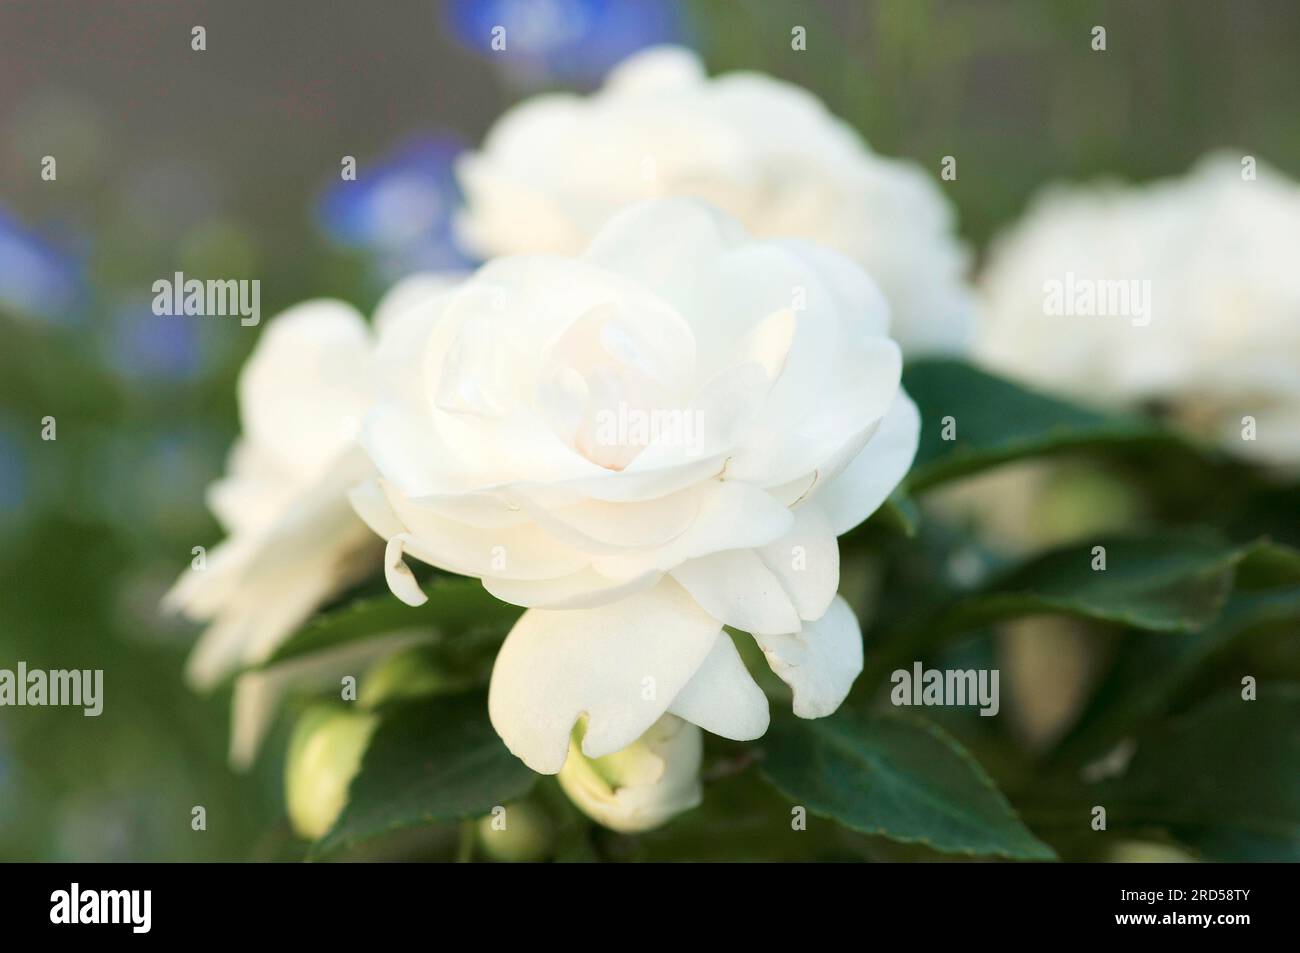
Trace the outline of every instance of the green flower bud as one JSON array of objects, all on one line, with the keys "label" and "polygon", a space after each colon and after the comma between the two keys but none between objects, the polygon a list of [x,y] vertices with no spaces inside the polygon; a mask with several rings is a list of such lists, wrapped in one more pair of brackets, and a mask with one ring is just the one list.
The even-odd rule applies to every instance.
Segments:
[{"label": "green flower bud", "polygon": [[1181,863],[1196,862],[1196,858],[1182,848],[1173,845],[1156,842],[1133,840],[1127,840],[1119,843],[1110,849],[1105,859],[1114,863]]},{"label": "green flower bud", "polygon": [[558,776],[561,787],[577,807],[600,824],[617,831],[640,832],[660,826],[676,815],[699,804],[702,796],[699,774],[702,757],[702,734],[698,727],[671,715],[665,715],[633,744],[617,752],[595,759],[585,756],[580,749],[585,723],[575,728],[567,759]]},{"label": "green flower bud", "polygon": [[304,838],[315,839],[324,835],[333,825],[346,803],[348,788],[359,767],[370,738],[378,722],[377,716],[332,705],[317,705],[304,712],[295,727],[290,741],[285,772],[286,807],[293,829]]},{"label": "green flower bud", "polygon": [[520,801],[497,809],[477,822],[478,841],[484,853],[493,860],[509,862],[524,862],[540,860],[550,854],[553,844],[553,821],[540,807],[528,801]]}]

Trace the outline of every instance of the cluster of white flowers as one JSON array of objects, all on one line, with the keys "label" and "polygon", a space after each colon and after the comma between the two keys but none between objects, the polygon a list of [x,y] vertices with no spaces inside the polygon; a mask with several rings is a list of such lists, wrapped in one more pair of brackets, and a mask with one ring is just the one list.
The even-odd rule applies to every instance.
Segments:
[{"label": "cluster of white flowers", "polygon": [[1176,424],[1239,455],[1294,469],[1300,462],[1300,271],[1300,186],[1265,164],[1238,155],[1208,155],[1187,176],[1129,188],[1115,183],[1049,189],[1012,230],[995,244],[981,282],[987,304],[974,349],[991,367],[1040,386],[1090,401],[1161,409]]},{"label": "cluster of white flowers", "polygon": [[[468,198],[460,227],[489,262],[471,277],[421,276],[399,285],[379,307],[373,336],[360,315],[338,302],[311,302],[273,320],[240,378],[240,408],[245,434],[210,502],[231,535],[202,570],[186,572],[168,600],[194,618],[211,621],[190,667],[203,686],[264,659],[321,604],[381,561],[392,591],[412,605],[425,600],[403,557],[480,579],[494,596],[527,609],[500,649],[490,685],[489,716],[508,747],[536,771],[557,774],[577,804],[611,828],[644,829],[699,801],[700,728],[733,739],[755,739],[768,729],[769,705],[724,626],[752,634],[774,672],[792,687],[795,714],[812,719],[836,711],[863,665],[860,623],[838,592],[838,536],[869,517],[905,476],[918,445],[919,417],[900,385],[902,351],[960,349],[973,312],[948,203],[919,169],[872,155],[854,133],[802,90],[753,73],[708,80],[691,53],[659,49],[628,62],[595,97],[543,96],[510,112],[460,169]],[[246,762],[272,700],[268,678],[246,683],[239,757]]]},{"label": "cluster of white flowers", "polygon": [[[1300,269],[1300,188],[1263,164],[1249,177],[1238,157],[1211,156],[1184,179],[1137,187],[1053,188],[992,251],[977,310],[950,207],[933,180],[914,165],[878,156],[806,91],[753,72],[709,78],[693,53],[669,47],[633,56],[594,94],[537,96],[508,112],[457,169],[466,196],[457,231],[488,263],[472,275],[414,275],[381,301],[371,324],[342,302],[312,301],[278,316],[262,336],[238,384],[243,435],[208,500],[229,538],[178,580],[166,603],[208,626],[191,659],[189,677],[202,688],[264,661],[326,601],[381,566],[392,592],[412,606],[427,601],[405,558],[478,579],[493,596],[526,609],[498,652],[489,690],[488,714],[506,746],[534,770],[554,775],[582,810],[612,829],[645,830],[698,803],[703,730],[734,740],[756,739],[768,729],[769,706],[726,628],[750,635],[805,719],[835,712],[863,666],[860,623],[839,592],[839,536],[869,517],[906,475],[916,451],[921,421],[899,382],[904,355],[974,351],[991,367],[1072,396],[1159,409],[1187,428],[1275,465],[1300,464]],[[317,836],[332,824],[376,717],[365,713],[313,722],[301,730],[288,792],[297,829]],[[326,676],[413,644],[408,632],[333,655],[239,677],[232,757],[247,764],[287,683]]]}]

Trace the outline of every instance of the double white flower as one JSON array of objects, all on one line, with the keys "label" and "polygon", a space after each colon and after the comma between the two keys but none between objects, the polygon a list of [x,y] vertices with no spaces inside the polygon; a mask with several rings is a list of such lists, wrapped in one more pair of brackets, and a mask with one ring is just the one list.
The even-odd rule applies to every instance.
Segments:
[{"label": "double white flower", "polygon": [[[512,751],[539,773],[559,772],[576,722],[587,716],[582,752],[597,758],[630,745],[667,712],[733,740],[755,739],[768,728],[768,705],[722,626],[752,633],[774,670],[793,687],[795,713],[814,718],[836,710],[862,665],[858,620],[837,593],[839,564],[836,536],[861,522],[884,501],[910,467],[920,429],[915,407],[899,388],[900,353],[888,334],[888,308],[871,280],[845,257],[803,242],[756,242],[731,218],[687,199],[636,206],[612,219],[583,256],[498,258],[451,294],[434,297],[391,324],[378,349],[386,384],[360,438],[380,476],[352,493],[357,512],[389,543],[386,569],[394,591],[411,603],[423,600],[401,560],[403,553],[453,572],[477,577],[500,599],[529,608],[499,651],[488,701],[493,724]],[[613,413],[626,419],[694,421],[690,427],[601,429]],[[642,438],[608,442],[601,433]]]},{"label": "double white flower", "polygon": [[[511,112],[461,170],[469,204],[460,226],[484,255],[502,255],[453,288],[437,277],[400,285],[376,314],[377,342],[354,311],[336,302],[310,302],[272,322],[240,380],[243,437],[210,501],[230,534],[203,571],[191,570],[167,598],[192,617],[211,621],[190,666],[201,685],[266,658],[310,613],[379,560],[373,531],[389,542],[383,565],[392,590],[411,604],[424,600],[403,556],[479,579],[497,598],[528,608],[499,650],[488,696],[492,722],[511,750],[539,773],[558,773],[580,806],[609,826],[641,830],[696,802],[701,728],[735,740],[756,739],[768,728],[768,703],[723,626],[752,634],[774,672],[792,687],[796,715],[820,718],[839,707],[863,664],[859,622],[840,596],[838,537],[874,512],[908,472],[918,441],[918,412],[900,388],[901,351],[890,335],[890,311],[909,350],[960,349],[972,311],[949,207],[933,183],[915,167],[880,158],[803,90],[751,73],[708,80],[690,53],[660,49],[629,61],[596,97],[542,97]],[[246,761],[270,701],[247,702],[239,758]]]},{"label": "double white flower", "polygon": [[555,94],[534,97],[506,112],[490,131],[481,150],[462,159],[458,171],[468,204],[458,224],[465,241],[484,257],[520,253],[579,254],[607,220],[625,205],[646,199],[683,196],[702,198],[736,217],[756,237],[801,237],[836,249],[863,266],[879,284],[893,312],[893,335],[907,353],[962,351],[969,335],[974,300],[964,278],[969,256],[955,235],[953,208],[929,174],[913,163],[873,154],[853,128],[829,113],[819,100],[802,88],[757,72],[736,72],[709,79],[694,52],[666,46],[634,55],[611,73],[603,89],[591,96]]}]

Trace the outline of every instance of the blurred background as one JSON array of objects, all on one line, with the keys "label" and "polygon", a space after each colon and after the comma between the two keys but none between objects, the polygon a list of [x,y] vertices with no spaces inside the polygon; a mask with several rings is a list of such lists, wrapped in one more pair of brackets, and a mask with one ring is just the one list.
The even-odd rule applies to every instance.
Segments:
[{"label": "blurred background", "polygon": [[[458,200],[449,164],[513,102],[543,88],[593,88],[610,65],[640,47],[673,40],[698,48],[712,71],[757,68],[806,86],[858,129],[879,153],[912,158],[936,175],[943,155],[958,156],[959,180],[942,185],[959,209],[962,231],[978,253],[1046,181],[1109,174],[1134,180],[1179,173],[1216,146],[1246,150],[1299,178],[1300,7],[1291,2],[1092,2],[887,0],[880,2],[501,0],[390,0],[384,3],[0,0],[0,668],[104,668],[105,709],[97,719],[70,708],[0,709],[0,860],[282,859],[302,854],[284,822],[280,777],[285,729],[249,775],[227,768],[228,692],[198,698],[179,677],[194,630],[158,616],[157,599],[190,559],[190,549],[220,536],[201,499],[236,431],[234,377],[261,330],[230,320],[176,320],[151,314],[152,282],[176,273],[261,279],[263,319],[305,297],[340,296],[367,310],[392,280],[411,271],[468,263],[450,239],[449,215]],[[511,32],[508,53],[490,51],[490,28],[500,22]],[[1107,27],[1108,50],[1093,54],[1087,41],[1093,24]],[[340,183],[340,160],[357,159],[358,181]],[[792,26],[807,28],[807,52],[791,51]],[[193,806],[207,808],[207,831],[190,831]],[[57,440],[41,440],[43,417],[57,419]],[[191,49],[192,27],[206,29],[206,51]],[[42,179],[43,157],[56,157],[56,179]]]}]

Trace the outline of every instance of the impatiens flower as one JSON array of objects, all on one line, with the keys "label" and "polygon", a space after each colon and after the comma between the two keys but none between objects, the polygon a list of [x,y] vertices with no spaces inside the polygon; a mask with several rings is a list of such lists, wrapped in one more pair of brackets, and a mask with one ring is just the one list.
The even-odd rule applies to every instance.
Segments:
[{"label": "impatiens flower", "polygon": [[636,742],[625,749],[594,760],[582,755],[579,739],[582,729],[576,729],[568,758],[558,776],[558,782],[574,804],[599,823],[611,829],[626,832],[638,832],[655,828],[680,813],[698,805],[703,797],[699,774],[703,751],[700,728],[672,715],[665,715]]},{"label": "impatiens flower", "polygon": [[708,78],[693,52],[664,46],[633,56],[611,74],[602,90],[589,97],[555,93],[530,99],[506,113],[490,131],[481,151],[461,158],[458,171],[468,206],[458,223],[465,243],[485,257],[518,253],[578,253],[617,210],[635,200],[688,195],[704,199],[736,216],[752,234],[762,237],[799,237],[828,246],[859,262],[880,285],[894,316],[893,334],[907,353],[962,350],[968,333],[974,299],[964,280],[968,256],[954,235],[954,212],[932,179],[915,164],[874,155],[852,128],[829,113],[821,102],[801,88],[753,71]]},{"label": "impatiens flower", "polygon": [[815,718],[835,711],[862,666],[859,622],[840,596],[837,536],[863,521],[885,500],[910,467],[920,430],[916,408],[900,389],[901,352],[888,335],[888,307],[868,275],[839,254],[799,241],[755,241],[733,219],[692,200],[665,200],[632,207],[609,222],[580,257],[525,256],[493,260],[455,291],[410,309],[383,334],[378,351],[386,388],[365,423],[362,441],[380,476],[352,493],[355,508],[388,543],[385,567],[391,588],[409,603],[423,600],[402,555],[477,578],[498,598],[528,608],[498,653],[489,694],[490,718],[510,749],[539,773],[561,770],[575,724],[586,715],[582,753],[596,759],[631,745],[668,712],[729,739],[758,738],[768,725],[767,700],[746,670],[724,624],[754,635],[774,671],[793,688],[795,714]]},{"label": "impatiens flower", "polygon": [[[238,668],[262,661],[325,601],[372,569],[378,556],[373,536],[354,513],[347,500],[347,489],[373,472],[355,437],[373,398],[371,334],[363,317],[343,302],[324,300],[298,304],[271,322],[241,373],[237,395],[243,432],[230,456],[228,473],[209,488],[208,504],[229,536],[209,553],[198,555],[163,601],[166,607],[208,624],[189,660],[187,675],[197,687],[209,687]],[[448,280],[436,275],[418,275],[396,286],[377,308],[375,322],[381,329],[392,317]]]},{"label": "impatiens flower", "polygon": [[1053,188],[1035,203],[1022,221],[996,244],[982,282],[988,307],[976,347],[983,360],[998,370],[1082,399],[1161,410],[1175,423],[1236,453],[1286,467],[1300,464],[1300,310],[1300,186],[1264,164],[1252,169],[1236,155],[1209,156],[1184,177],[1131,188],[1114,184]]}]

